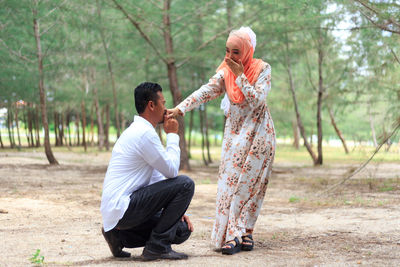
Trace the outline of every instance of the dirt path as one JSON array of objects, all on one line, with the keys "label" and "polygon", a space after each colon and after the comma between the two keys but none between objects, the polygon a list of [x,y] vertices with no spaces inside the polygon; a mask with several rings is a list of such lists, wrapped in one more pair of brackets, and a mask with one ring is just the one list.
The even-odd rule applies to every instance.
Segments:
[{"label": "dirt path", "polygon": [[48,167],[42,153],[0,153],[0,266],[30,266],[29,258],[39,248],[47,266],[69,265],[74,266],[117,266],[148,265],[163,266],[167,265],[216,266],[351,266],[357,265],[380,266],[400,266],[400,164],[389,164],[371,165],[336,194],[316,197],[316,193],[340,180],[342,176],[354,166],[339,165],[316,168],[285,163],[276,164],[261,214],[255,228],[256,249],[252,252],[244,252],[231,256],[224,256],[214,251],[209,245],[210,231],[213,223],[216,188],[216,166],[207,169],[198,167],[188,174],[196,181],[196,192],[188,213],[195,226],[195,231],[189,240],[175,249],[190,254],[189,260],[178,262],[161,261],[146,263],[140,261],[141,249],[129,249],[133,256],[126,260],[113,259],[100,231],[101,219],[99,209],[102,184],[109,157],[107,153],[83,155],[64,152],[56,155],[62,166]]}]

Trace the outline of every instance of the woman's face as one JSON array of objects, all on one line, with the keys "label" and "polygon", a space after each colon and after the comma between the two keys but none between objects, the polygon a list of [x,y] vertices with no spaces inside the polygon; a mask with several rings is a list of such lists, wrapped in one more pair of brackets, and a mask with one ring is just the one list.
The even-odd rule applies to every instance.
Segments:
[{"label": "woman's face", "polygon": [[242,51],[241,51],[239,46],[236,44],[232,42],[228,41],[226,44],[226,53],[225,57],[231,59],[237,63],[239,63],[239,59],[241,59],[242,55]]}]

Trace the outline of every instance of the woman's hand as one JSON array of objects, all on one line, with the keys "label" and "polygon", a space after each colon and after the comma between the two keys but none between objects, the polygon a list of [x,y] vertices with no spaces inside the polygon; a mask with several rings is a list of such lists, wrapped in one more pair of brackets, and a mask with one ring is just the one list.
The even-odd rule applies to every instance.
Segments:
[{"label": "woman's hand", "polygon": [[225,58],[225,61],[228,66],[234,74],[237,77],[241,75],[244,71],[244,67],[240,59],[239,58],[239,63],[237,63],[231,59],[229,58]]},{"label": "woman's hand", "polygon": [[172,118],[176,118],[178,115],[183,116],[182,110],[181,112],[178,108],[174,108],[172,109],[167,109],[167,117],[168,119]]}]

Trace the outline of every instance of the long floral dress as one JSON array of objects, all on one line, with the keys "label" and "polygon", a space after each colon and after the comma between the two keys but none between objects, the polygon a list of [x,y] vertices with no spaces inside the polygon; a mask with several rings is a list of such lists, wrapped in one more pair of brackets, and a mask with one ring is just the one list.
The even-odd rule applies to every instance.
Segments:
[{"label": "long floral dress", "polygon": [[[212,234],[212,242],[216,248],[221,248],[226,242],[243,235],[247,229],[253,229],[262,205],[271,171],[275,153],[275,133],[272,119],[266,103],[266,98],[271,86],[271,68],[269,64],[265,63],[255,84],[251,85],[244,74],[239,75],[235,81],[245,97],[243,103],[238,104],[231,101],[225,127],[218,181],[218,189],[216,201],[216,217]],[[201,104],[216,98],[225,92],[224,75],[222,70],[211,78],[209,82],[193,93],[177,106],[184,113],[197,107]]]}]

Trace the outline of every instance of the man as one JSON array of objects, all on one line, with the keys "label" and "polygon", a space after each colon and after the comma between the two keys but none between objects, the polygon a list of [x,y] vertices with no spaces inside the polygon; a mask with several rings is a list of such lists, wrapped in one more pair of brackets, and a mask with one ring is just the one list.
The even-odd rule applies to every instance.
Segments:
[{"label": "man", "polygon": [[[194,182],[187,176],[177,176],[180,162],[180,154],[178,130],[178,122],[174,119],[167,119],[166,114],[165,101],[160,85],[153,83],[146,82],[141,84],[136,88],[134,93],[136,109],[139,115],[134,117],[134,122],[121,135],[114,146],[104,182],[101,205],[101,211],[103,219],[103,227],[102,232],[114,257],[130,257],[130,253],[121,250],[125,247],[130,248],[145,246],[142,255],[145,260],[168,259],[187,259],[186,254],[176,252],[171,249],[171,244],[179,244],[188,239],[193,229],[193,225],[185,214],[194,193]],[[167,137],[166,150],[162,144],[154,128],[160,123],[164,123],[163,127]]]}]

